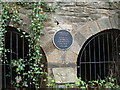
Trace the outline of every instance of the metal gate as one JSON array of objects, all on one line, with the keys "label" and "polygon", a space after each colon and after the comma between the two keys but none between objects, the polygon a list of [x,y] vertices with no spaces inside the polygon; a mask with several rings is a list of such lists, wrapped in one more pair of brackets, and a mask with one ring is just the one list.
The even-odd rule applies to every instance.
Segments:
[{"label": "metal gate", "polygon": [[113,30],[107,30],[99,33],[93,36],[86,41],[86,42],[83,46],[80,52],[78,57],[77,64],[78,68],[77,69],[77,73],[78,77],[80,77],[83,79],[81,80],[87,81],[91,80],[104,79],[109,76],[111,77],[120,78],[120,69],[119,71],[120,67],[120,31],[115,29]]},{"label": "metal gate", "polygon": [[[12,67],[12,62],[13,60],[17,61],[21,59],[23,59],[25,64],[25,66],[23,72],[26,73],[30,70],[30,68],[31,64],[29,63],[30,61],[29,60],[30,58],[28,54],[29,54],[29,50],[31,50],[30,52],[33,54],[35,51],[32,50],[33,49],[29,47],[29,42],[30,38],[26,38],[24,33],[22,32],[17,31],[16,28],[11,27],[7,26],[9,27],[6,27],[6,31],[7,31],[5,34],[5,40],[4,44],[6,45],[4,45],[5,47],[3,48],[7,49],[4,51],[6,51],[4,56],[3,59],[2,57],[3,61],[7,61],[4,63],[4,62],[1,64],[0,65],[2,65],[2,86],[3,90],[7,88],[7,89],[11,89],[14,90],[15,88],[15,86],[13,82],[14,82],[18,81],[16,80],[16,76],[18,76],[18,73],[14,70],[16,70],[16,67]],[[42,48],[41,49],[42,56],[41,61],[42,62],[38,65],[44,64],[44,66],[42,70],[42,71],[47,72],[47,60],[44,52]],[[39,82],[43,85],[40,87],[45,87],[46,83],[47,82],[42,82],[46,77],[46,75],[45,75],[42,77],[38,77],[38,75],[35,76],[39,79]],[[28,88],[32,89],[30,88],[36,89],[34,88],[36,87],[28,82],[32,81],[31,79],[29,80],[27,80],[28,86]],[[26,77],[26,78],[22,78],[22,80],[26,79],[30,79]],[[34,58],[31,62],[35,63],[34,62]],[[23,77],[22,75],[21,77]]]},{"label": "metal gate", "polygon": [[6,55],[6,59],[5,56],[3,58],[5,62],[6,60],[6,63],[3,62],[2,67],[2,72],[3,70],[2,75],[2,87],[5,88],[12,88],[12,84],[14,80],[15,82],[15,73],[12,67],[11,66],[11,61],[13,60],[17,60],[21,58],[21,59],[25,59],[24,60],[29,58],[27,55],[29,51],[29,46],[28,48],[29,43],[27,37],[26,39],[24,34],[21,33],[23,32],[18,32],[15,28],[11,27],[6,27],[6,31],[7,31],[5,35],[5,48],[7,52],[5,53]]}]

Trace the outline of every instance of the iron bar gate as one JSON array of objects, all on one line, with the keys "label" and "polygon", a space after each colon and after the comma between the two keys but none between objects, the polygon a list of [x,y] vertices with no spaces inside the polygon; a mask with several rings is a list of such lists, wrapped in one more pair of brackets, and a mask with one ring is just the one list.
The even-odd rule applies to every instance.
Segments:
[{"label": "iron bar gate", "polygon": [[[5,38],[4,47],[6,52],[5,53],[2,59],[3,59],[3,60],[2,64],[0,64],[2,67],[2,86],[3,90],[10,89],[12,88],[12,90],[16,87],[14,86],[13,85],[13,81],[16,82],[16,76],[18,76],[18,74],[15,70],[16,68],[14,67],[13,69],[12,64],[13,64],[12,61],[13,60],[19,61],[17,60],[22,59],[24,60],[25,67],[22,73],[26,73],[30,70],[31,62],[33,63],[34,62],[34,58],[32,61],[29,61],[29,57],[30,58],[28,54],[29,54],[29,48],[30,50],[29,43],[28,39],[29,39],[31,38],[26,38],[24,33],[23,35],[23,33],[16,30],[16,28],[11,27],[7,26],[6,29],[7,33],[6,31]],[[41,47],[41,55],[42,53],[41,62],[38,66],[41,66],[42,63],[44,66],[43,68],[42,66],[42,71],[45,72],[47,72],[47,60],[44,52]],[[25,78],[22,78],[23,82],[26,78],[30,80],[27,80],[28,85],[28,89],[29,87],[31,90],[31,88],[35,89],[35,85],[30,84],[29,82],[32,82],[32,80],[26,76]],[[45,87],[46,83],[41,81],[46,78],[46,74],[44,77],[37,77],[41,75],[36,75],[36,78],[38,78],[40,83],[42,83],[43,87]],[[35,53],[34,52],[31,48],[31,54]],[[21,77],[23,77],[22,75]]]},{"label": "iron bar gate", "polygon": [[120,31],[115,29],[113,30],[107,30],[99,33],[93,36],[87,40],[80,52],[78,57],[77,66],[78,66],[77,70],[78,74],[77,72],[78,77],[80,77],[84,80],[87,81],[91,80],[104,79],[109,76],[114,77],[119,79],[120,77],[120,70],[119,72],[120,66],[120,54],[119,56],[120,52]]},{"label": "iron bar gate", "polygon": [[3,57],[4,61],[3,59],[4,62],[2,64],[2,86],[4,89],[7,88],[13,88],[12,84],[13,82],[14,80],[15,82],[15,76],[16,74],[12,67],[12,60],[19,60],[20,58],[23,59],[28,59],[29,57],[27,55],[29,51],[29,46],[28,48],[29,43],[27,38],[25,38],[25,36],[22,32],[18,32],[15,28],[11,27],[7,26],[9,27],[6,27],[6,31],[7,31],[5,35],[5,41],[4,45],[5,43],[4,47],[5,46],[4,48],[6,49],[5,52],[6,50],[5,55],[7,55]]}]

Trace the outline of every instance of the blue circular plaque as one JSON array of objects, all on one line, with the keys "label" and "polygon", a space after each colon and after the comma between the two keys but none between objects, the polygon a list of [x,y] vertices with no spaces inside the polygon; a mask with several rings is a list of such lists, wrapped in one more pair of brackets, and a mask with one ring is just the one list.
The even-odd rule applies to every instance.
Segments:
[{"label": "blue circular plaque", "polygon": [[55,33],[53,40],[54,45],[55,45],[58,49],[65,50],[70,48],[73,42],[73,38],[71,34],[68,30],[59,30],[59,31]]}]

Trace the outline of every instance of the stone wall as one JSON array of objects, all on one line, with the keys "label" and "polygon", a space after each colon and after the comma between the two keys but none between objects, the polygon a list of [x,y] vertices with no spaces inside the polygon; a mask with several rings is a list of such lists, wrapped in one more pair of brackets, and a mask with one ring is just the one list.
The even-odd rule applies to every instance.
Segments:
[{"label": "stone wall", "polygon": [[[82,46],[88,38],[97,33],[107,29],[114,29],[112,28],[119,29],[120,27],[117,26],[120,26],[118,22],[120,17],[119,16],[119,11],[116,6],[116,4],[116,3],[104,2],[106,1],[102,0],[99,2],[48,2],[49,6],[57,6],[57,8],[55,12],[53,13],[48,13],[50,14],[49,16],[47,12],[48,19],[45,23],[44,21],[45,30],[45,34],[41,37],[42,43],[41,41],[41,46],[43,49],[46,55],[48,64],[48,71],[50,76],[54,74],[52,74],[52,69],[55,68],[72,67],[75,71],[75,73],[77,73],[76,69],[77,65],[76,66],[77,58],[82,47]],[[69,30],[72,34],[74,38],[74,42],[72,46],[69,50],[64,50],[66,51],[59,50],[54,46],[53,41],[53,39],[54,33],[62,29],[64,29]],[[30,35],[30,29],[28,28],[30,24],[31,23],[29,18],[26,14],[32,11],[30,9],[20,8],[19,10],[20,16],[26,24],[20,27],[23,30],[29,33]],[[119,7],[119,3],[117,3],[117,4]],[[55,23],[58,22],[59,24]]]},{"label": "stone wall", "polygon": [[[114,4],[112,3],[102,1],[100,2],[64,2],[50,3],[50,5],[57,5],[58,7],[58,8],[55,13],[52,13],[50,19],[46,22],[45,23],[45,28],[46,32],[44,36],[42,38],[42,45],[41,45],[47,57],[49,72],[51,76],[52,72],[52,68],[69,67],[71,67],[75,69],[75,73],[77,71],[76,66],[77,58],[79,54],[80,50],[87,39],[93,35],[94,35],[99,32],[108,29],[113,29],[111,28],[119,29],[118,16],[119,9],[115,9]],[[72,46],[69,50],[63,51],[57,49],[53,44],[52,40],[55,32],[61,30],[61,29],[65,29],[69,30],[72,34],[74,38],[74,42]],[[58,26],[56,22],[60,22]]]}]

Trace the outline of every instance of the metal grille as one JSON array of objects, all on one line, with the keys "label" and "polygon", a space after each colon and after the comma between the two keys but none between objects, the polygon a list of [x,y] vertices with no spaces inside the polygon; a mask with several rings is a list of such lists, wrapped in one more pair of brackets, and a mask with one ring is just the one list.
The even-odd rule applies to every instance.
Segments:
[{"label": "metal grille", "polygon": [[[6,31],[7,31],[5,35],[5,45],[4,45],[5,47],[4,48],[9,51],[5,52],[6,57],[5,59],[5,55],[2,59],[7,62],[5,64],[4,62],[1,64],[0,65],[2,65],[2,86],[3,90],[9,89],[11,90],[11,88],[13,89],[15,88],[13,84],[13,82],[16,82],[15,78],[16,78],[17,75],[18,77],[18,73],[14,71],[16,70],[15,66],[13,69],[12,64],[12,60],[17,60],[22,59],[26,61],[24,63],[26,64],[24,69],[23,73],[27,73],[30,69],[29,58],[30,58],[28,54],[30,52],[28,51],[32,52],[33,55],[34,52],[36,52],[31,49],[31,51],[28,49],[30,49],[29,44],[28,38],[26,38],[24,34],[21,32],[19,32],[15,29],[17,28],[9,27],[10,26],[6,27]],[[41,68],[43,68],[42,71],[47,72],[47,60],[44,52],[42,48],[41,49],[42,56],[41,60],[41,64],[40,62],[39,66],[42,64],[44,64],[44,67]],[[43,82],[42,82],[46,77],[46,75],[45,75],[42,77],[39,76],[41,75],[35,75],[37,76],[35,77],[39,79],[39,83],[43,85],[40,87],[45,87],[45,84],[47,83]],[[28,78],[30,80],[27,80],[28,84],[28,88],[31,88],[35,89],[35,86],[30,84],[29,82],[32,81],[32,80]],[[30,62],[34,62],[34,60],[33,60]],[[21,79],[24,81],[24,78]],[[23,77],[22,75],[21,77]]]},{"label": "metal grille", "polygon": [[77,66],[78,66],[77,70],[78,74],[77,72],[78,77],[80,77],[84,80],[87,81],[91,80],[104,79],[109,76],[115,77],[116,78],[120,78],[120,70],[119,72],[120,66],[120,54],[119,56],[120,50],[120,31],[118,30],[107,30],[103,32],[101,32],[93,36],[87,40],[80,52],[78,57]]},{"label": "metal grille", "polygon": [[16,30],[15,28],[10,27],[6,27],[6,31],[7,31],[5,35],[5,49],[9,51],[7,52],[6,53],[6,59],[5,56],[3,57],[4,61],[6,60],[7,62],[2,64],[2,72],[3,70],[2,74],[3,72],[2,77],[2,87],[5,88],[12,88],[12,81],[15,81],[15,73],[11,66],[11,61],[13,60],[17,60],[21,58],[22,59],[28,59],[29,57],[27,55],[29,51],[29,46],[28,48],[29,43],[27,39],[27,38],[24,37],[26,36]]}]

